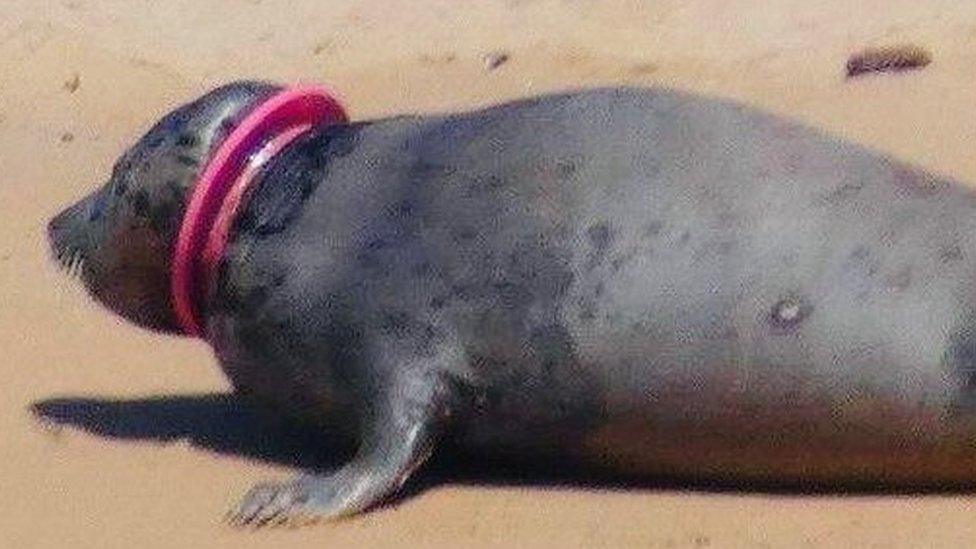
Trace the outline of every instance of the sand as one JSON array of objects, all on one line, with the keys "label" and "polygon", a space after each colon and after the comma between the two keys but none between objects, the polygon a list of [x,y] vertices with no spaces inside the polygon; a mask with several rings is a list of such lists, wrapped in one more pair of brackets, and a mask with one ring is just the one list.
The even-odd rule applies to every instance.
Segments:
[{"label": "sand", "polygon": [[[939,173],[976,183],[976,1],[865,0],[861,1],[735,0],[590,1],[586,0],[386,0],[373,2],[237,0],[138,2],[123,0],[3,0],[0,9],[0,351],[0,548],[135,547],[513,547],[962,547],[976,544],[976,498],[962,495],[818,495],[745,493],[646,487],[581,489],[541,483],[515,484],[439,481],[398,503],[354,520],[297,530],[241,532],[220,524],[221,513],[255,481],[289,475],[287,460],[265,455],[221,431],[222,399],[211,396],[228,388],[206,346],[199,342],[153,335],[126,324],[97,306],[51,264],[42,236],[47,217],[106,179],[114,158],[163,112],[217,84],[244,77],[325,82],[341,92],[354,117],[452,110],[558,89],[607,84],[661,85],[737,99],[815,126]],[[923,70],[844,81],[844,64],[853,50],[900,43],[914,43],[930,51],[934,62]],[[58,397],[67,426],[41,425],[28,410]],[[486,55],[508,60],[486,71]],[[97,426],[95,434],[72,426]]]}]

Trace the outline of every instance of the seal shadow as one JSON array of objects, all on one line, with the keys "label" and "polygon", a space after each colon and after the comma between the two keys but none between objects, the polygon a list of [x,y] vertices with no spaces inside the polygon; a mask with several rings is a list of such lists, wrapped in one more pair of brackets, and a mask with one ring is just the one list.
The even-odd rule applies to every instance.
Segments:
[{"label": "seal shadow", "polygon": [[233,393],[208,393],[204,394],[161,396],[127,400],[123,399],[76,397],[51,398],[32,403],[28,408],[31,413],[45,423],[74,428],[101,437],[121,440],[163,442],[187,441],[195,447],[216,453],[304,469],[326,470],[337,467],[353,450],[351,443],[336,432],[318,430],[287,419],[260,405]]},{"label": "seal shadow", "polygon": [[[50,398],[32,403],[28,409],[41,421],[77,429],[108,439],[161,442],[185,440],[195,447],[218,454],[260,461],[299,469],[326,472],[339,467],[355,450],[354,442],[334,427],[305,425],[288,419],[244,397],[230,393],[163,396],[129,400],[81,397]],[[888,494],[892,495],[973,494],[973,487],[948,487],[892,488],[873,485],[763,484],[737,482],[729,479],[656,477],[650,478],[622,477],[568,463],[490,459],[474,456],[448,443],[441,446],[428,464],[420,470],[387,505],[393,505],[441,485],[466,485],[584,489],[608,491],[629,490],[821,496]]]}]

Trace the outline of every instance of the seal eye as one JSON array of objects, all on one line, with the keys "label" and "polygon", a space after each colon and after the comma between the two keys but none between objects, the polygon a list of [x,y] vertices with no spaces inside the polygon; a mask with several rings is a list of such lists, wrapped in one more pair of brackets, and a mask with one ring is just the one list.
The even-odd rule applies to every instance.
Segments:
[{"label": "seal eye", "polygon": [[191,148],[196,146],[198,142],[197,137],[191,134],[185,133],[178,135],[176,142],[176,146],[184,148]]}]

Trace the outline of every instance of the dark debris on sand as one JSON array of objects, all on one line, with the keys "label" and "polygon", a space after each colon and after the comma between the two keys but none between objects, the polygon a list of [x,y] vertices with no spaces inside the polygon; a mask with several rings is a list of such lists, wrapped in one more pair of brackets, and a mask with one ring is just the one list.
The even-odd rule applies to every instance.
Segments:
[{"label": "dark debris on sand", "polygon": [[848,60],[846,67],[847,78],[851,78],[870,73],[897,72],[922,68],[930,64],[932,60],[931,54],[922,47],[905,44],[885,47],[866,49],[852,55]]}]

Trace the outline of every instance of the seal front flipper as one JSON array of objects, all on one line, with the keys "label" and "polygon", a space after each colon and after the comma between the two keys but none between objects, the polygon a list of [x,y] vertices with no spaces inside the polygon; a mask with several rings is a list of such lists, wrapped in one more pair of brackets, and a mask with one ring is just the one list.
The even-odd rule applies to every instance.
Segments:
[{"label": "seal front flipper", "polygon": [[[334,473],[322,475],[303,474],[290,481],[279,483],[262,483],[251,489],[236,508],[228,514],[227,521],[237,526],[298,525],[348,516],[365,510],[381,502],[398,490],[432,453],[439,436],[444,430],[454,401],[452,388],[437,356],[429,356],[424,360],[410,360],[384,345],[376,348],[378,352],[370,353],[369,375],[364,376],[367,386],[364,395],[360,446],[354,457]],[[445,358],[458,356],[446,351],[436,354]]]}]

